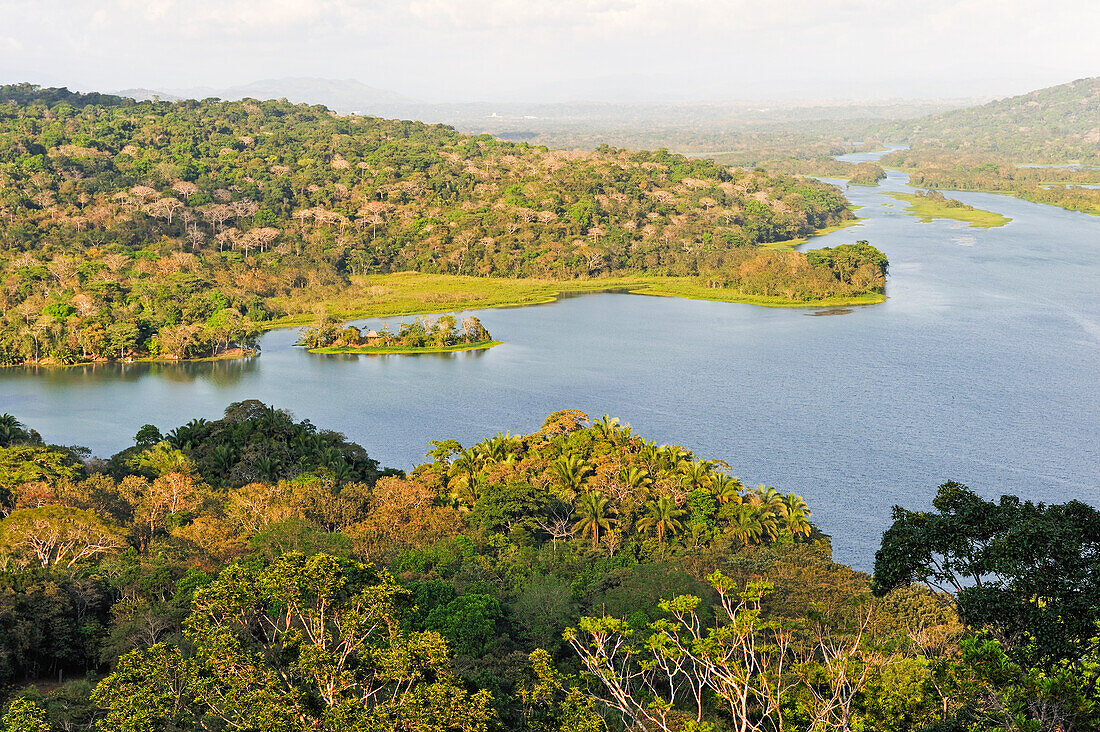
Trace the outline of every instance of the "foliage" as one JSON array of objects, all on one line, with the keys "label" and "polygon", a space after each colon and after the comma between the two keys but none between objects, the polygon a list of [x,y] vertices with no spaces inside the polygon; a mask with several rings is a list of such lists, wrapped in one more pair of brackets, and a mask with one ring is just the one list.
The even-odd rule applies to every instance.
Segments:
[{"label": "foliage", "polygon": [[326,317],[316,324],[301,330],[298,344],[310,349],[341,350],[354,351],[361,347],[373,349],[420,349],[427,350],[444,349],[455,346],[488,343],[492,338],[476,316],[468,316],[459,323],[453,316],[442,316],[433,320],[427,316],[422,316],[411,322],[402,323],[397,333],[391,333],[386,327],[379,331],[371,330],[364,333],[354,326],[338,327],[332,319]]},{"label": "foliage", "polygon": [[[401,271],[564,280],[636,273],[698,277],[721,271],[744,292],[764,294],[760,278],[735,276],[743,266],[778,278],[784,271],[760,256],[757,245],[801,237],[850,217],[838,190],[817,181],[727,167],[662,151],[638,152],[606,147],[591,153],[564,152],[459,133],[445,126],[332,114],[325,108],[270,100],[142,102],[101,95],[82,95],[25,85],[0,86],[0,278],[4,284],[0,323],[0,363],[61,363],[138,358],[176,359],[230,355],[253,349],[259,330],[283,314],[311,312],[311,301],[342,297],[357,276]],[[846,295],[861,289],[833,284],[828,294]]]},{"label": "foliage", "polygon": [[9,706],[2,719],[5,732],[51,732],[51,726],[45,710],[35,703],[22,699],[16,699]]},{"label": "foliage", "polygon": [[[231,404],[224,420],[192,423],[167,434],[145,425],[130,448],[105,463],[53,456],[64,470],[41,471],[41,444],[9,445],[11,492],[0,527],[6,563],[0,570],[0,685],[26,719],[45,718],[54,729],[191,730],[208,729],[579,732],[613,729],[905,732],[921,730],[1092,731],[1098,727],[1100,644],[1092,630],[1096,511],[1080,504],[1038,507],[1008,497],[993,505],[952,483],[937,500],[938,515],[900,513],[880,552],[874,587],[869,576],[835,563],[804,499],[766,486],[748,489],[724,465],[676,445],[656,445],[610,415],[594,420],[575,408],[556,411],[532,435],[497,434],[469,447],[446,437],[429,442],[428,461],[403,475],[376,469],[343,479],[315,461],[314,436],[327,434],[256,402]],[[235,479],[234,453],[286,449],[292,477]],[[922,578],[959,585],[955,597],[909,581]],[[338,441],[330,444],[354,467],[362,448]],[[984,593],[966,592],[976,571]],[[928,552],[939,552],[929,574]]]},{"label": "foliage", "polygon": [[1004,496],[997,502],[984,500],[965,486],[950,481],[941,486],[933,503],[937,513],[912,512],[895,506],[892,526],[886,531],[875,561],[874,588],[879,595],[903,584],[923,582],[954,591],[962,620],[977,628],[991,627],[1021,663],[1048,665],[1059,660],[1080,658],[1096,631],[1100,616],[1100,511],[1078,501],[1052,506],[1021,501],[1016,497]]},{"label": "foliage", "polygon": [[127,462],[127,471],[148,466],[156,473],[169,469],[185,473],[191,467],[211,485],[238,487],[257,481],[291,480],[307,474],[327,477],[341,483],[358,481],[372,483],[379,475],[378,465],[360,446],[349,442],[339,433],[318,429],[307,421],[296,422],[289,413],[252,399],[228,405],[223,419],[211,421],[196,419],[171,431],[164,440],[142,450],[137,446],[111,459],[116,467],[124,458]]},{"label": "foliage", "polygon": [[122,657],[116,670],[97,687],[92,698],[108,710],[99,728],[105,730],[147,729],[148,720],[160,720],[158,726],[227,725],[231,728],[285,730],[344,729],[480,731],[494,718],[487,693],[468,694],[449,677],[447,644],[436,634],[403,632],[402,617],[407,610],[408,593],[385,574],[378,576],[363,565],[320,554],[309,557],[291,553],[261,569],[231,564],[211,583],[198,590],[185,628],[191,651],[163,643]]}]

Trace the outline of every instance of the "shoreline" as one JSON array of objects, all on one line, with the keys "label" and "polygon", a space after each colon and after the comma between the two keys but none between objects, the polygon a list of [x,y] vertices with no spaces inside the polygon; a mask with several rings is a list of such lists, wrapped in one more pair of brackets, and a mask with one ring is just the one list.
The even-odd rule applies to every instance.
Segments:
[{"label": "shoreline", "polygon": [[[383,274],[354,276],[350,287],[336,296],[309,303],[312,309],[257,324],[262,333],[280,329],[307,326],[315,319],[317,305],[342,322],[372,318],[406,317],[463,311],[521,307],[551,304],[561,299],[580,295],[611,292],[780,308],[812,308],[861,306],[882,303],[889,297],[884,293],[871,293],[849,297],[839,296],[807,301],[793,300],[777,296],[747,295],[699,284],[696,276],[624,275],[591,279],[565,280],[528,278],[484,277],[403,271]],[[236,349],[214,356],[184,359],[151,357],[111,360],[82,361],[66,364],[46,361],[6,365],[0,368],[65,368],[120,364],[179,364],[241,359],[260,355],[260,349]],[[487,349],[500,343],[473,347],[423,350],[377,349],[370,347],[342,350],[309,349],[314,353],[362,355],[440,353]],[[760,245],[768,250],[793,251],[811,239],[862,224],[865,220],[857,216],[819,230],[808,237]],[[860,207],[848,205],[853,212]]]},{"label": "shoreline", "polygon": [[332,346],[317,348],[307,349],[309,353],[328,355],[414,355],[438,353],[450,353],[487,350],[503,343],[497,340],[491,340],[472,343],[457,344],[450,346],[411,347],[403,346],[380,346],[338,347]]},{"label": "shoreline", "polygon": [[[870,293],[852,296],[835,296],[813,300],[792,300],[779,296],[741,294],[731,289],[708,287],[699,283],[695,277],[651,276],[626,276],[570,281],[523,278],[486,278],[463,275],[448,275],[401,272],[357,277],[358,292],[346,294],[341,301],[323,300],[318,303],[335,319],[345,322],[366,319],[406,317],[463,311],[482,310],[550,304],[566,297],[605,292],[622,292],[639,295],[653,295],[768,307],[803,307],[808,308],[881,303],[887,299],[886,293]],[[310,325],[316,318],[315,311],[288,315],[260,326],[265,331]],[[369,296],[369,290],[384,288],[388,297]],[[787,246],[797,246],[803,242],[788,242]]]},{"label": "shoreline", "polygon": [[[905,204],[902,213],[917,218],[920,223],[928,223],[935,220],[952,220],[964,223],[970,227],[990,229],[1007,225],[1012,219],[999,213],[968,206],[950,206],[941,201],[930,199],[917,193],[895,192],[882,192],[881,194],[901,202]],[[945,199],[951,201],[956,199]]]},{"label": "shoreline", "polygon": [[[370,318],[408,317],[462,311],[523,307],[551,304],[561,299],[580,295],[613,292],[656,297],[679,297],[684,299],[777,308],[809,308],[864,306],[882,303],[889,298],[884,292],[852,296],[839,296],[807,301],[791,300],[779,296],[747,295],[723,288],[712,288],[698,283],[697,278],[649,275],[612,277],[584,280],[547,280],[528,278],[501,278],[398,272],[385,274],[360,276],[351,290],[368,290],[382,286],[392,296],[371,303],[347,302],[348,308],[326,308],[328,314],[344,322]],[[69,364],[42,362],[6,365],[0,368],[39,368],[58,369],[116,364],[180,364],[233,360],[259,356],[260,350],[256,348],[191,359],[149,358],[118,360],[82,361]],[[309,349],[313,353],[363,355],[441,353],[488,349],[493,346],[481,345],[474,347],[408,350],[368,347],[335,350]],[[310,324],[317,315],[311,313],[300,313],[259,324],[262,332],[302,327]],[[806,242],[795,240],[781,243],[791,247]],[[841,229],[861,223],[863,219],[856,219]],[[455,291],[464,285],[475,291]],[[324,306],[332,300],[319,303]]]},{"label": "shoreline", "polygon": [[150,357],[123,359],[93,360],[70,363],[57,363],[46,361],[30,362],[19,364],[2,365],[0,368],[41,368],[60,369],[93,366],[105,366],[117,364],[125,365],[142,364],[184,364],[235,360],[259,356],[260,348],[244,349],[237,348],[221,354],[196,358],[170,358]]}]

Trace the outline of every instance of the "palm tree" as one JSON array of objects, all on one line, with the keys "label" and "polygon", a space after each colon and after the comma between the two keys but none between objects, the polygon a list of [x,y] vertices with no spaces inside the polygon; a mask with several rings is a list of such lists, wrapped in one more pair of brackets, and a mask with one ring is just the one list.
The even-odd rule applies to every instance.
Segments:
[{"label": "palm tree", "polygon": [[754,489],[750,497],[750,502],[762,509],[770,512],[778,516],[785,516],[787,508],[782,495],[771,486],[761,485]]},{"label": "palm tree", "polygon": [[227,477],[236,461],[236,452],[233,446],[229,444],[224,443],[215,446],[210,455],[210,462],[216,472]]},{"label": "palm tree", "polygon": [[584,492],[577,499],[577,512],[579,517],[573,528],[580,530],[582,536],[591,535],[593,550],[598,546],[600,530],[610,530],[612,524],[617,522],[609,516],[611,512],[608,498],[598,491]]},{"label": "palm tree", "polygon": [[682,475],[682,481],[685,487],[689,491],[705,487],[712,482],[711,462],[703,460],[697,460],[693,461],[684,461],[680,463],[680,468]]},{"label": "palm tree", "polygon": [[765,528],[760,519],[760,512],[750,504],[740,504],[733,515],[729,530],[732,536],[746,546],[757,542],[765,532]]},{"label": "palm tree", "polygon": [[618,480],[625,485],[635,489],[644,489],[649,487],[654,481],[647,470],[639,466],[624,466],[619,469]]},{"label": "palm tree", "polygon": [[688,461],[694,456],[680,445],[665,445],[660,448],[660,458],[664,464],[664,468],[670,471],[677,469],[682,462]]},{"label": "palm tree", "polygon": [[486,463],[493,463],[511,462],[515,460],[514,451],[516,440],[510,433],[497,433],[499,434],[475,446],[476,450]]},{"label": "palm tree", "polygon": [[742,483],[737,479],[723,474],[716,474],[713,480],[712,488],[719,503],[724,504],[731,502],[740,503],[742,499],[741,492],[744,487]]},{"label": "palm tree", "polygon": [[607,413],[601,418],[593,422],[591,428],[597,435],[604,439],[610,439],[614,432],[620,429],[618,418],[611,418]]},{"label": "palm tree", "polygon": [[783,518],[772,511],[760,508],[757,508],[757,512],[756,517],[762,528],[763,535],[772,540],[778,538],[782,524]]},{"label": "palm tree", "polygon": [[0,418],[0,447],[8,447],[14,442],[21,439],[25,439],[27,435],[23,424],[14,416],[5,412]]},{"label": "palm tree", "polygon": [[782,496],[786,509],[787,526],[793,534],[798,535],[808,536],[812,530],[812,525],[809,520],[812,513],[803,498],[793,493]]},{"label": "palm tree", "polygon": [[663,544],[665,533],[677,534],[683,529],[683,523],[679,519],[687,512],[678,508],[669,496],[663,495],[646,503],[647,514],[637,522],[638,527],[643,530],[655,529],[659,543]]},{"label": "palm tree", "polygon": [[594,472],[591,466],[584,461],[581,457],[575,454],[571,454],[559,458],[550,465],[552,472],[564,489],[580,493],[585,485],[589,476]]},{"label": "palm tree", "polygon": [[459,452],[451,465],[449,472],[453,477],[463,477],[466,490],[463,497],[471,503],[476,503],[478,496],[477,486],[479,481],[482,465],[480,456],[474,448],[468,448]]}]

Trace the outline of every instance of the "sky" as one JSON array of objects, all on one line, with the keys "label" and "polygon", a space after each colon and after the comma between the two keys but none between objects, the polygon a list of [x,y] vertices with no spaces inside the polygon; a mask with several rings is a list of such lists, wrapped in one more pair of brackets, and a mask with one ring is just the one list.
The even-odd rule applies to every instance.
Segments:
[{"label": "sky", "polygon": [[352,78],[426,102],[493,101],[546,102],[586,100],[610,102],[956,98],[1015,94],[1100,73],[1100,0],[597,0],[0,0],[0,82],[26,81],[85,90],[222,88],[267,78],[300,77]]}]

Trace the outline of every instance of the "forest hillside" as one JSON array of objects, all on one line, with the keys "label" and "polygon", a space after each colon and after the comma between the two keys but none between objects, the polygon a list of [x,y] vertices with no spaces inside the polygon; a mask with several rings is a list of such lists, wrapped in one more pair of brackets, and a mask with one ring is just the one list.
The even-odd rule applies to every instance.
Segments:
[{"label": "forest hillside", "polygon": [[256,100],[155,102],[18,85],[0,88],[0,360],[6,363],[216,355],[250,343],[261,326],[290,312],[312,312],[313,303],[347,292],[355,276],[411,270],[449,275],[566,280],[629,273],[689,277],[745,295],[776,295],[797,302],[883,291],[885,263],[859,249],[839,268],[794,252],[773,252],[761,246],[804,236],[852,218],[838,189],[814,180],[734,168],[659,151],[640,152],[604,147],[592,152],[568,152],[460,134],[447,126],[334,114],[324,107]]}]

